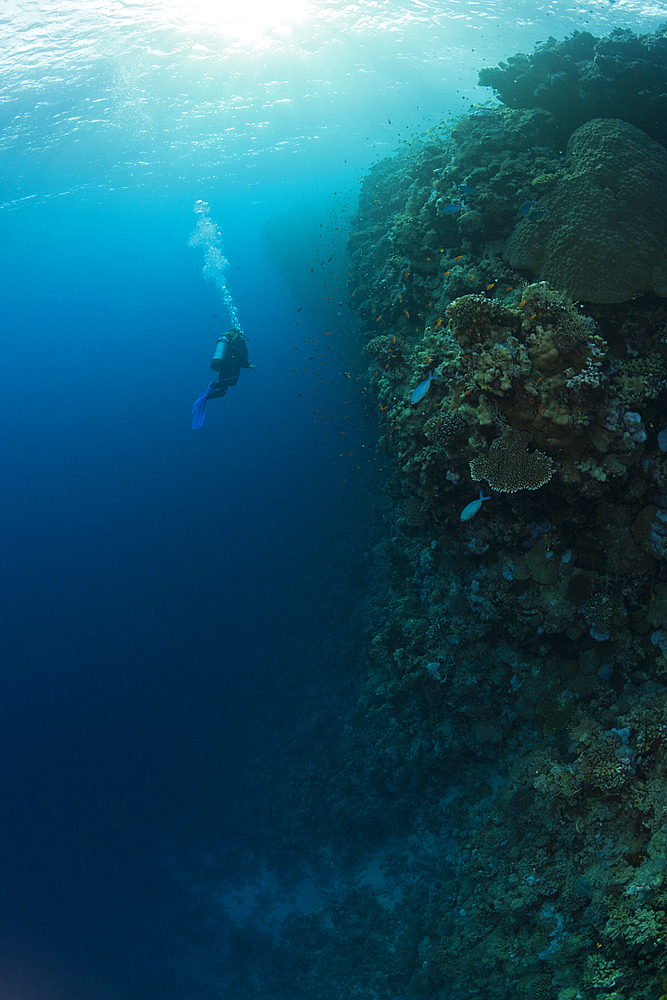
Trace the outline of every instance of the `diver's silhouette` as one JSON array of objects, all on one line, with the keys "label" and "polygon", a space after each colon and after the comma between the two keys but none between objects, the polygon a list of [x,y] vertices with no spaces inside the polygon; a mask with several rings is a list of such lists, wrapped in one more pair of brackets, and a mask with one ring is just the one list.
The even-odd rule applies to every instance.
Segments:
[{"label": "diver's silhouette", "polygon": [[203,425],[205,417],[205,407],[207,400],[223,397],[230,386],[236,385],[242,368],[250,369],[256,367],[249,363],[246,339],[239,329],[232,328],[219,337],[211,364],[211,369],[218,373],[218,382],[210,381],[206,390],[200,394],[193,406],[192,429],[198,429]]}]

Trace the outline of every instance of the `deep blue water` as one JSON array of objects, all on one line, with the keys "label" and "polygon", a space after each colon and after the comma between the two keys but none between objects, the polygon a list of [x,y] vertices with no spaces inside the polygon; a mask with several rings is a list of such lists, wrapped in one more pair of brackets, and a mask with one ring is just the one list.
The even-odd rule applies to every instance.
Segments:
[{"label": "deep blue water", "polygon": [[[450,20],[395,3],[402,45],[361,26],[346,50],[323,13],[311,37],[301,28],[299,58],[259,59],[233,47],[233,73],[223,74],[215,60],[197,76],[181,53],[161,74],[132,28],[129,7],[99,62],[92,58],[101,24],[77,21],[82,49],[37,30],[52,4],[17,5],[2,23],[7,80],[3,92],[4,206],[0,216],[0,261],[3,287],[0,465],[0,667],[0,1000],[130,1000],[210,996],[211,978],[184,868],[200,852],[199,829],[219,830],[220,843],[262,851],[272,836],[253,811],[261,802],[257,760],[273,758],[277,772],[290,727],[322,708],[319,699],[354,663],[335,653],[355,603],[382,471],[374,453],[374,428],[354,384],[360,365],[352,318],[345,309],[345,221],[354,210],[362,171],[412,132],[489,95],[474,90],[476,60],[501,58],[547,34],[617,23],[651,27],[662,12],[626,5],[610,23],[609,7],[526,7],[513,22],[497,4],[476,13],[453,8]],[[223,400],[210,401],[203,429],[190,430],[190,406],[208,382],[215,338],[229,323],[219,291],[203,274],[203,252],[188,245],[199,197],[208,201],[229,266],[224,274],[247,337],[253,365]],[[248,941],[231,946],[239,998],[253,996],[244,957]],[[229,134],[214,130],[210,92],[217,80],[231,122]],[[114,129],[97,131],[95,114],[66,127],[97,94]],[[222,59],[225,44],[214,38],[210,47]],[[294,104],[280,107],[287,88]]]},{"label": "deep blue water", "polygon": [[[145,975],[155,996],[168,954],[169,930],[161,926],[173,889],[158,862],[159,842],[191,811],[216,805],[227,815],[248,779],[249,757],[273,710],[265,699],[298,637],[318,637],[317,621],[330,580],[331,546],[348,535],[362,474],[339,454],[358,438],[360,419],[353,407],[345,440],[340,353],[346,338],[339,317],[329,317],[335,349],[315,376],[312,355],[315,330],[265,255],[256,209],[237,200],[223,207],[229,275],[255,366],[223,400],[209,402],[204,428],[190,430],[190,406],[208,381],[210,359],[224,312],[218,291],[202,278],[202,254],[187,244],[195,222],[191,200],[138,197],[128,191],[82,202],[68,196],[3,218],[6,288],[2,422],[2,551],[3,687],[0,755],[5,819],[0,835],[3,866],[0,931],[13,945],[57,952],[69,969],[89,968],[98,984],[108,975],[121,996],[146,996]],[[332,447],[314,408],[325,414]]]}]

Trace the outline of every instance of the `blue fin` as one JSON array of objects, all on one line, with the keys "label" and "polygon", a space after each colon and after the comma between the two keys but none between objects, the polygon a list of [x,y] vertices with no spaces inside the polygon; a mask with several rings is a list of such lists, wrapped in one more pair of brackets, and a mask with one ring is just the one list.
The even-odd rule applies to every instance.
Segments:
[{"label": "blue fin", "polygon": [[203,424],[205,420],[205,405],[208,398],[208,394],[214,382],[210,381],[205,391],[200,394],[192,407],[192,412],[193,416],[191,425],[192,429],[199,429]]}]

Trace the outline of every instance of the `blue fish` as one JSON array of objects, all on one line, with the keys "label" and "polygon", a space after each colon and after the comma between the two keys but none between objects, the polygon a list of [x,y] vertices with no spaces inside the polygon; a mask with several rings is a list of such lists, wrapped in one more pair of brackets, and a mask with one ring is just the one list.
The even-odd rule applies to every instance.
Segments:
[{"label": "blue fish", "polygon": [[451,204],[441,209],[441,213],[445,215],[453,214],[462,210],[464,206],[460,204]]},{"label": "blue fish", "polygon": [[457,184],[456,187],[460,190],[469,195],[473,196],[477,196],[477,191],[469,185],[465,184]]},{"label": "blue fish", "polygon": [[551,214],[551,211],[548,209],[537,210],[531,211],[528,215],[528,220],[533,220],[538,219],[543,217],[547,214]]},{"label": "blue fish", "polygon": [[421,401],[429,390],[430,384],[433,379],[432,371],[429,372],[429,377],[422,381],[414,390],[410,399],[411,404],[414,405]]},{"label": "blue fish", "polygon": [[536,203],[536,199],[535,199],[521,206],[518,213],[520,216],[524,216],[528,214]]},{"label": "blue fish", "polygon": [[205,418],[205,405],[214,382],[210,381],[205,391],[200,394],[194,404],[192,410],[193,417],[191,425],[192,429],[199,429],[203,425]]},{"label": "blue fish", "polygon": [[485,500],[491,499],[491,497],[485,497],[482,490],[480,490],[479,498],[471,502],[465,507],[461,513],[460,518],[461,522],[466,521],[473,517],[478,511]]}]

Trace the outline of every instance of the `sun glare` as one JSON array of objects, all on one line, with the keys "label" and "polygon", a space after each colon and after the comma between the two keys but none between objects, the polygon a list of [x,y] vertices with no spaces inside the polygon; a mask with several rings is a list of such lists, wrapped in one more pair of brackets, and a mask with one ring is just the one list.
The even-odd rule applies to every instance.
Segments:
[{"label": "sun glare", "polygon": [[306,0],[222,0],[189,0],[183,14],[185,19],[193,26],[221,31],[227,39],[234,39],[242,44],[258,47],[268,43],[271,38],[287,36],[294,25],[298,24],[304,19],[306,12]]}]

